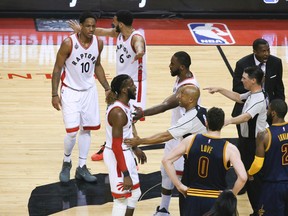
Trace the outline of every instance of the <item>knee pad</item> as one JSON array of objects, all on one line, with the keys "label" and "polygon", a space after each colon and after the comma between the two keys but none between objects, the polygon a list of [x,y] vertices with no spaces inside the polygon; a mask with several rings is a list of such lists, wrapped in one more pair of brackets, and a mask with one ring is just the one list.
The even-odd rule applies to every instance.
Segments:
[{"label": "knee pad", "polygon": [[132,192],[132,196],[127,199],[128,201],[128,208],[134,209],[135,208],[140,196],[141,196],[141,192],[140,188],[137,188],[137,189],[130,191]]},{"label": "knee pad", "polygon": [[174,185],[167,174],[163,166],[161,166],[161,171],[162,181],[162,185],[161,183],[162,188],[164,188],[168,190],[173,190],[174,186]]},{"label": "knee pad", "polygon": [[127,207],[127,199],[125,198],[117,198],[119,199],[114,199],[113,201],[112,216],[125,216],[126,211]]}]

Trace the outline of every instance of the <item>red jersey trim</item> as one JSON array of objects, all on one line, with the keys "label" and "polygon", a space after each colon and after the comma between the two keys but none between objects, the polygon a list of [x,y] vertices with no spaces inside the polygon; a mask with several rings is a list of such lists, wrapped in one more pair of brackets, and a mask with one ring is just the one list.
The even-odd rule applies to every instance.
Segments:
[{"label": "red jersey trim", "polygon": [[[112,192],[111,191],[112,196],[117,199],[118,198],[125,198],[123,197],[128,198],[132,196],[132,193],[130,192],[128,192],[124,194],[120,194]],[[132,190],[134,190],[138,188],[140,188],[140,183],[138,183],[132,186]]]},{"label": "red jersey trim", "polygon": [[83,129],[86,130],[97,130],[101,128],[101,125],[97,125],[99,126],[84,126]]},{"label": "red jersey trim", "polygon": [[79,126],[78,126],[74,128],[66,128],[66,132],[68,133],[77,132],[79,130]]}]

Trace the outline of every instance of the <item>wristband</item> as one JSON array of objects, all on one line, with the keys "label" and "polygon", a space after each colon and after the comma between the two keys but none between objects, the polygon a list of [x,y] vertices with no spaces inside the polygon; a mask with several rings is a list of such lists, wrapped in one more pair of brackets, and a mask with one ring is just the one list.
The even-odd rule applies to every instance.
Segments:
[{"label": "wristband", "polygon": [[53,95],[51,96],[53,97],[57,97],[59,95],[57,94]]},{"label": "wristband", "polygon": [[127,170],[123,172],[124,177],[130,176],[129,171]]}]

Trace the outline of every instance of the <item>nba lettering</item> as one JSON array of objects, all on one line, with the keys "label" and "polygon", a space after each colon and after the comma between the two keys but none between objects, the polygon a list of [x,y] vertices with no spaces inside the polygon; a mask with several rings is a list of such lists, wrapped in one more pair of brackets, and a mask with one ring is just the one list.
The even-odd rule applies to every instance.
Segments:
[{"label": "nba lettering", "polygon": [[188,27],[196,43],[204,45],[227,45],[234,44],[235,42],[229,30],[225,24],[219,23],[190,23],[189,22]]}]

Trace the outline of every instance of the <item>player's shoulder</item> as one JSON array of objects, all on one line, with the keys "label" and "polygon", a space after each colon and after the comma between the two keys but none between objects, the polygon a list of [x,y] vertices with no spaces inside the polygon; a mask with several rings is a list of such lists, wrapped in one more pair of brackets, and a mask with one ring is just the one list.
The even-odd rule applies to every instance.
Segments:
[{"label": "player's shoulder", "polygon": [[71,51],[72,43],[72,39],[69,37],[68,37],[64,39],[61,44],[60,50],[64,51],[65,52],[69,52]]}]

